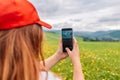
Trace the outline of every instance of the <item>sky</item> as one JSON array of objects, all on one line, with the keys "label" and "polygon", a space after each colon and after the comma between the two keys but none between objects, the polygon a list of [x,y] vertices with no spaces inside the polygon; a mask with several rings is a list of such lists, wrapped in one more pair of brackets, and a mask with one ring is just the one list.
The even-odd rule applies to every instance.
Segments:
[{"label": "sky", "polygon": [[37,10],[41,19],[46,22],[52,25],[53,26],[52,30],[60,30],[62,28],[68,27],[72,28],[76,31],[92,31],[90,32],[99,31],[116,30],[120,30],[120,0],[29,0],[33,3]]}]

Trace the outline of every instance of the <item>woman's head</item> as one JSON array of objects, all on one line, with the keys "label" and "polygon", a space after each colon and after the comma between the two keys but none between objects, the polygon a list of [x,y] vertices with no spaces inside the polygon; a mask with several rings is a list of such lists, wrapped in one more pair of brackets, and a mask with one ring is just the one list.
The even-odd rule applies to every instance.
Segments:
[{"label": "woman's head", "polygon": [[35,25],[30,25],[19,28],[8,30],[1,30],[0,33],[0,66],[0,80],[2,79],[3,80],[37,80],[39,77],[39,73],[41,66],[39,64],[40,59],[44,59],[42,55],[42,49],[41,45],[42,45],[43,34],[41,26],[34,24]]},{"label": "woman's head", "polygon": [[48,24],[42,21],[41,21],[35,8],[28,0],[0,0],[0,39],[0,80],[37,80],[39,76],[39,71],[42,70],[42,66],[39,63],[40,59],[44,60],[42,53],[42,47],[41,47],[43,35],[42,28],[41,26],[44,26],[48,28],[51,28],[51,25]]}]

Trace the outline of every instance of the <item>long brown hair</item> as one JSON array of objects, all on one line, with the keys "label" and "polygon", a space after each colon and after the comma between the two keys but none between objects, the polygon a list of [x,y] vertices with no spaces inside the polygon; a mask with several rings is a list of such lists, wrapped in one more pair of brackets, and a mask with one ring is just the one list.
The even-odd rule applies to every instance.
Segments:
[{"label": "long brown hair", "polygon": [[0,80],[38,80],[40,72],[43,68],[41,67],[43,67],[39,62],[41,58],[44,62],[44,59],[42,53],[42,49],[41,45],[42,45],[43,34],[42,27],[37,25],[38,24],[33,24],[35,25],[30,25],[19,28],[8,30],[0,30]]}]

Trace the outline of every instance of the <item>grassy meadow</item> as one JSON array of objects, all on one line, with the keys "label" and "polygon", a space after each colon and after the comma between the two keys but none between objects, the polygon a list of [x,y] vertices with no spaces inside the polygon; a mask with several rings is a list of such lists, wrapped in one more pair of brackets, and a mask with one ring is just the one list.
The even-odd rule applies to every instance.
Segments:
[{"label": "grassy meadow", "polygon": [[[83,71],[85,78],[85,80],[120,80],[120,42],[84,42],[83,43],[82,38],[76,37],[79,45],[80,53],[80,57],[82,65]],[[45,32],[44,44],[44,54],[46,59],[48,57],[55,53],[56,49],[57,50],[59,38],[62,36],[60,35],[48,32]],[[52,71],[56,73],[58,74],[56,75],[63,76],[61,77],[65,80],[72,80],[73,71],[73,67],[71,62],[69,58],[66,59],[60,62],[52,68]]]}]

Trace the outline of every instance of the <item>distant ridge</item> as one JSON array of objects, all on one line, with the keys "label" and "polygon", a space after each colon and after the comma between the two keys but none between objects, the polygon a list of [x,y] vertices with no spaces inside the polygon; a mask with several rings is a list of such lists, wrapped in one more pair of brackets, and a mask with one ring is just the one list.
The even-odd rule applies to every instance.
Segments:
[{"label": "distant ridge", "polygon": [[[103,31],[89,32],[85,31],[87,32],[77,32],[79,31],[74,32],[75,37],[76,36],[79,36],[84,38],[88,37],[87,38],[93,39],[97,39],[96,38],[100,40],[104,40],[102,39],[108,40],[106,39],[111,40],[119,40],[120,42],[120,30],[111,30],[107,31]],[[59,30],[52,30],[54,31],[49,31],[55,33],[59,34],[62,32]]]}]

